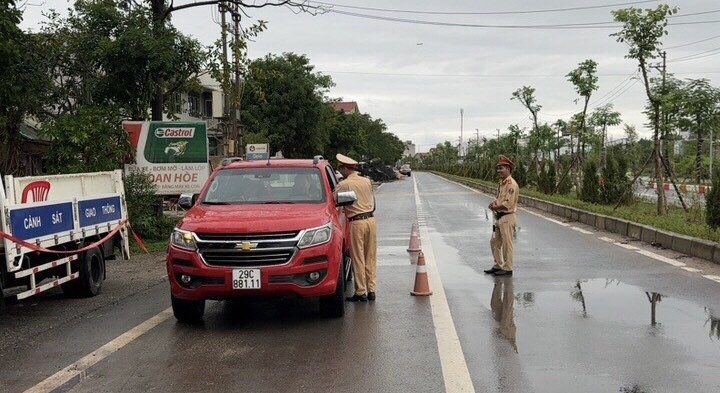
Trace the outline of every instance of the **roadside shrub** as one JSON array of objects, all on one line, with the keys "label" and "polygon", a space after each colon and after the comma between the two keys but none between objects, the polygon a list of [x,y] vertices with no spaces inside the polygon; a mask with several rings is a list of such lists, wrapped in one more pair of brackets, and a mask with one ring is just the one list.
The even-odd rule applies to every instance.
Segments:
[{"label": "roadside shrub", "polygon": [[710,191],[707,195],[706,202],[706,223],[715,231],[720,225],[720,173],[716,172],[713,177],[712,186]]},{"label": "roadside shrub", "polygon": [[164,219],[156,214],[154,206],[157,204],[156,187],[150,175],[146,173],[137,171],[125,176],[124,180],[126,200],[128,211],[128,217],[131,224],[136,233],[142,238],[148,240],[158,240],[164,236],[165,228],[166,224]]},{"label": "roadside shrub", "polygon": [[516,163],[516,167],[511,174],[518,184],[519,187],[526,187],[528,184],[528,180],[527,169],[521,161]]},{"label": "roadside shrub", "polygon": [[554,163],[552,161],[548,161],[547,163],[542,165],[540,174],[539,185],[539,190],[546,194],[550,194],[554,191],[556,183],[556,171]]},{"label": "roadside shrub", "polygon": [[601,195],[599,187],[599,180],[597,172],[597,166],[594,161],[588,161],[584,167],[584,172],[582,188],[580,194],[581,200],[592,203],[600,203]]},{"label": "roadside shrub", "polygon": [[559,177],[561,177],[567,173],[567,175],[563,178],[557,180],[561,182],[559,183],[557,193],[561,195],[565,195],[569,194],[572,190],[573,186],[572,179],[572,173],[568,169],[569,163],[565,166],[559,164],[559,169],[557,172]]},{"label": "roadside shrub", "polygon": [[623,204],[629,204],[632,200],[633,196],[632,192],[625,192],[630,185],[626,174],[627,168],[627,163],[625,159],[621,157],[616,160],[613,156],[608,156],[606,166],[603,173],[601,192],[601,203],[611,205],[613,205],[619,202]]}]

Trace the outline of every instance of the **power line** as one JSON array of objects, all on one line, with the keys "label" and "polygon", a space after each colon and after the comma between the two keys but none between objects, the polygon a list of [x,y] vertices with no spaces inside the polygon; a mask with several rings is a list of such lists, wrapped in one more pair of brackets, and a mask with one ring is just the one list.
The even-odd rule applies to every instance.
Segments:
[{"label": "power line", "polygon": [[[347,75],[383,76],[400,77],[418,77],[473,78],[565,78],[566,74],[477,74],[435,74],[413,73],[368,72],[360,71],[344,71],[322,70],[317,71],[328,74]],[[625,82],[636,73],[629,74],[617,74],[599,74],[598,77],[626,77]],[[720,74],[720,70],[715,71],[704,71],[680,73],[674,73],[675,75],[702,74]]]},{"label": "power line", "polygon": [[708,50],[694,54],[672,59],[667,62],[679,62],[686,61],[695,60],[715,55],[720,53],[720,47]]},{"label": "power line", "polygon": [[[566,75],[554,74],[473,74],[434,74],[412,73],[396,73],[374,72],[352,71],[343,71],[321,70],[319,71],[330,74],[370,75],[373,76],[387,76],[410,77],[444,77],[467,78],[548,78],[556,78],[561,77],[565,79]],[[626,74],[603,74],[597,76],[612,77],[626,76]]]},{"label": "power line", "polygon": [[[634,72],[629,74],[617,85],[597,100],[590,104],[588,108],[593,108],[598,106],[602,104],[606,97],[610,98],[615,99],[626,92],[634,83],[628,84],[637,73],[638,72]],[[572,111],[568,112],[559,114],[545,113],[540,112],[541,114],[553,117],[562,117],[573,114],[577,113],[579,111]],[[614,94],[618,92],[623,89],[627,89],[621,93],[616,95]],[[633,82],[637,83],[637,79]],[[613,96],[615,97],[608,97]]]},{"label": "power line", "polygon": [[666,49],[675,49],[683,47],[690,46],[695,44],[704,42],[720,38],[720,35],[716,35],[711,37],[700,40],[687,43],[673,46],[665,48]]},{"label": "power line", "polygon": [[[413,19],[400,18],[366,14],[337,10],[331,9],[327,12],[348,16],[367,19],[402,23],[426,25],[458,27],[481,28],[512,29],[539,29],[556,30],[579,29],[615,29],[622,28],[623,25],[615,22],[595,22],[579,23],[557,24],[519,25],[501,25],[485,24],[455,23]],[[684,22],[668,23],[668,25],[678,26],[679,25],[692,25],[714,23],[720,23],[720,20],[709,20],[707,21],[700,21]]]},{"label": "power line", "polygon": [[436,11],[407,10],[399,9],[393,9],[366,7],[330,3],[318,1],[312,1],[312,2],[333,8],[340,8],[370,11],[377,11],[395,13],[422,14],[437,15],[509,15],[526,14],[549,13],[574,11],[583,10],[607,8],[658,2],[660,0],[647,0],[645,1],[639,1],[620,3],[588,6],[548,9],[527,10],[513,11],[479,12],[458,12]]},{"label": "power line", "polygon": [[608,97],[613,95],[624,88],[639,74],[635,71],[626,76],[626,78],[612,89],[600,97],[594,100],[590,105],[597,105]]},{"label": "power line", "polygon": [[613,102],[628,91],[636,84],[639,82],[639,79],[634,79],[633,82],[628,85],[624,88],[624,90],[618,92],[612,96],[593,104],[590,108],[596,108],[602,105],[604,105],[609,104]]}]

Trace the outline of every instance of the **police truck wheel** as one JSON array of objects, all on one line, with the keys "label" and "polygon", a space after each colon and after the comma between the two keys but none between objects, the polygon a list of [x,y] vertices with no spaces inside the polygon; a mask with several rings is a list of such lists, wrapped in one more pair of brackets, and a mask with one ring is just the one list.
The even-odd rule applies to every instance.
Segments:
[{"label": "police truck wheel", "polygon": [[320,298],[320,309],[321,315],[325,317],[336,318],[344,316],[345,310],[345,291],[344,268],[344,264],[341,264],[336,286],[336,290],[334,294],[326,296]]},{"label": "police truck wheel", "polygon": [[196,301],[179,299],[171,295],[171,302],[174,315],[177,320],[182,323],[197,324],[202,323],[205,309],[205,300],[200,300]]},{"label": "police truck wheel", "polygon": [[63,285],[62,288],[65,293],[70,296],[91,297],[98,295],[101,291],[105,275],[105,263],[102,251],[98,248],[93,248],[84,253],[78,262],[78,269],[79,277]]}]

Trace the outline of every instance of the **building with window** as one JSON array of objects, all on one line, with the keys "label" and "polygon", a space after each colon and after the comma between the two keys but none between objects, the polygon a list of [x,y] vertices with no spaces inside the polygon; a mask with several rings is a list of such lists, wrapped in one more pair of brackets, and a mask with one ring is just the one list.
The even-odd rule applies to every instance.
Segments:
[{"label": "building with window", "polygon": [[212,78],[209,74],[206,73],[199,76],[200,83],[202,87],[202,92],[179,92],[174,94],[171,98],[169,105],[173,108],[174,118],[170,118],[166,113],[163,120],[196,121],[207,121],[210,153],[211,156],[225,156],[225,135],[227,135],[226,124],[224,120],[225,116],[223,91],[220,83]]}]

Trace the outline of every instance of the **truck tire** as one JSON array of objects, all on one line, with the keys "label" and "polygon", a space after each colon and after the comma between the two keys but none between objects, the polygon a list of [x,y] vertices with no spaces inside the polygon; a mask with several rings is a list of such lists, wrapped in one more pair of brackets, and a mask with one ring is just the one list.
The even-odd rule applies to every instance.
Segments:
[{"label": "truck tire", "polygon": [[62,289],[66,295],[78,297],[93,297],[97,295],[101,292],[102,287],[105,276],[105,263],[102,250],[96,247],[85,252],[79,260],[78,278],[62,285]]},{"label": "truck tire", "polygon": [[200,300],[196,301],[179,299],[175,297],[171,293],[171,302],[174,315],[177,320],[182,323],[197,324],[202,323],[205,309],[205,300]]},{"label": "truck tire", "polygon": [[320,298],[320,312],[322,316],[332,318],[339,318],[345,315],[345,291],[344,268],[344,263],[342,263],[339,270],[336,288],[335,292],[333,294],[326,296]]}]

